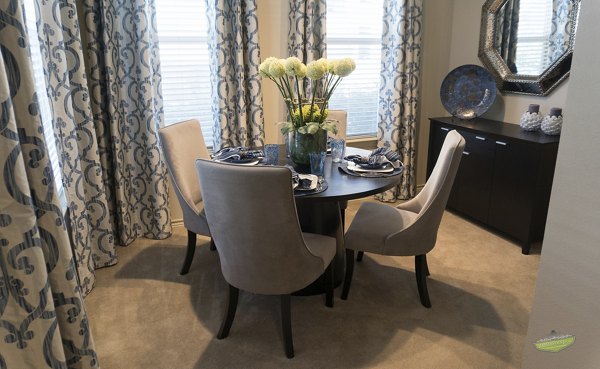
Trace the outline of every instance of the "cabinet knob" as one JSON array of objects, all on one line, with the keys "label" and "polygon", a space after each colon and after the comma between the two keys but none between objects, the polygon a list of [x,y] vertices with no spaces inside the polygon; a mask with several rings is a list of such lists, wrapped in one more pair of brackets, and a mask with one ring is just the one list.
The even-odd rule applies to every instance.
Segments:
[{"label": "cabinet knob", "polygon": [[464,150],[462,154],[467,156],[470,155],[470,152],[465,151]]},{"label": "cabinet knob", "polygon": [[447,132],[451,129],[448,128],[442,127],[439,128],[442,130]]},{"label": "cabinet knob", "polygon": [[504,146],[507,146],[507,143],[502,141],[496,141],[496,144]]},{"label": "cabinet knob", "polygon": [[484,137],[479,136],[475,136],[475,137],[477,140],[486,141],[486,138]]}]

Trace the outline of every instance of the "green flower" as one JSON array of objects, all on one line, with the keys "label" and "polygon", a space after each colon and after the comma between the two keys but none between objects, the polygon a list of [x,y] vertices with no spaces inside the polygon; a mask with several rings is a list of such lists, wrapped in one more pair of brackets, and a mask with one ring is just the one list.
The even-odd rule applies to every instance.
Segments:
[{"label": "green flower", "polygon": [[326,60],[327,64],[327,69],[329,73],[333,73],[335,68],[335,65],[339,62],[335,60]]},{"label": "green flower", "polygon": [[282,59],[275,59],[270,63],[269,68],[269,74],[270,74],[272,78],[281,78],[285,73],[285,69],[284,60]]},{"label": "green flower", "polygon": [[270,65],[274,60],[278,60],[277,59],[273,57],[270,57],[266,59],[259,65],[259,71],[261,76],[264,77],[270,77],[269,70]]},{"label": "green flower", "polygon": [[312,61],[314,62],[310,62],[307,66],[307,75],[310,79],[315,80],[317,80],[321,78],[327,71],[326,66],[325,68],[324,63],[317,61]]},{"label": "green flower", "polygon": [[356,66],[355,62],[350,58],[345,58],[336,62],[334,66],[334,74],[339,76],[341,77],[345,77],[352,73],[354,70]]},{"label": "green flower", "polygon": [[296,76],[301,78],[304,76],[301,76],[302,72],[302,67],[305,65],[296,57],[288,57],[285,61],[285,71],[288,76],[292,76],[292,77]]}]

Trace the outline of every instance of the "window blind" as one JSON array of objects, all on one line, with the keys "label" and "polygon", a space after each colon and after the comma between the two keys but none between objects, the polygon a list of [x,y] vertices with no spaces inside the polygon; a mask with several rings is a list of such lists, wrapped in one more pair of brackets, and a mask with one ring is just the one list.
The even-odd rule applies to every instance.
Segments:
[{"label": "window blind", "polygon": [[348,123],[347,132],[348,136],[372,136],[376,134],[377,128],[378,101],[381,61],[381,47],[383,8],[383,0],[327,0],[327,31],[326,38],[328,59],[334,59],[350,57],[356,61],[356,70],[341,82],[330,100],[329,108],[348,111]]},{"label": "window blind", "polygon": [[161,64],[164,117],[166,125],[189,119],[199,119],[205,141],[208,146],[212,146],[213,136],[213,116],[211,108],[211,91],[208,46],[208,23],[206,15],[206,5],[204,1],[192,0],[157,0],[157,22]]},{"label": "window blind", "polygon": [[516,61],[518,73],[525,75],[537,75],[543,72],[548,66],[549,55],[548,54],[548,47],[552,26],[553,1],[543,0],[531,0],[520,2],[518,31],[517,36],[517,42]]},{"label": "window blind", "polygon": [[36,21],[36,13],[34,0],[25,0],[24,3],[26,26],[34,77],[35,89],[38,100],[38,105],[43,128],[43,133],[46,143],[46,147],[57,187],[57,191],[63,210],[66,211],[67,204],[66,197],[62,181],[62,176],[53,126],[53,117],[50,104],[47,93],[46,82],[46,78],[44,74],[44,68],[38,36]]}]

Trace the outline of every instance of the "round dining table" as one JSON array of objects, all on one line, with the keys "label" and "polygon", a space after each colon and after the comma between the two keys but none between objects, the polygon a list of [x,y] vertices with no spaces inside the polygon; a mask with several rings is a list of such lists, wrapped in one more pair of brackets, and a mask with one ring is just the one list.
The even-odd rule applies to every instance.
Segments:
[{"label": "round dining table", "polygon": [[[340,165],[344,165],[344,160],[340,163],[333,163],[331,155],[327,155],[325,160],[324,179],[327,184],[327,189],[322,192],[311,194],[297,192],[296,203],[300,224],[303,232],[315,233],[335,237],[337,246],[334,261],[334,282],[336,287],[343,281],[345,264],[344,233],[345,221],[345,211],[348,200],[363,198],[388,190],[399,184],[401,180],[401,174],[385,177],[352,176],[343,172],[339,169]],[[310,173],[310,168],[294,166],[290,159],[286,155],[285,145],[280,147],[279,165],[292,165],[298,173]],[[311,295],[324,293],[323,285],[318,280],[295,294],[300,295]],[[345,155],[357,155],[368,156],[370,151],[351,147],[347,147]]]}]

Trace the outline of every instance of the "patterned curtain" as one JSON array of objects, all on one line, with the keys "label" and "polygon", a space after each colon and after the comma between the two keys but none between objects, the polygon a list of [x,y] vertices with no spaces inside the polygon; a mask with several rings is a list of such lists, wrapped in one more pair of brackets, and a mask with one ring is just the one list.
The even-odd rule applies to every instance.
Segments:
[{"label": "patterned curtain", "polygon": [[258,41],[258,24],[256,0],[207,0],[207,14],[209,25],[209,52],[211,56],[211,65],[210,65],[214,123],[214,146],[215,150],[225,146],[262,146],[264,142],[264,120],[263,116],[261,82],[258,68],[260,63],[260,51]]},{"label": "patterned curtain", "polygon": [[550,65],[562,56],[568,48],[570,40],[572,36],[572,26],[573,12],[577,9],[572,0],[553,0],[552,26],[548,47],[548,65]]},{"label": "patterned curtain", "polygon": [[500,55],[507,65],[510,70],[514,73],[518,73],[516,63],[516,56],[519,22],[520,0],[508,0],[500,11],[498,12],[496,37],[496,47]]},{"label": "patterned curtain", "polygon": [[18,369],[25,368],[98,368],[98,362],[77,278],[69,240],[45,141],[34,81],[22,4],[17,0],[2,2],[0,6],[0,166],[1,170],[0,191],[0,368]]},{"label": "patterned curtain", "polygon": [[63,177],[63,184],[68,198],[69,218],[74,254],[82,291],[86,295],[91,291],[95,280],[94,269],[117,263],[112,227],[111,216],[105,193],[97,141],[84,67],[78,19],[74,0],[55,0],[37,2],[37,28],[44,68],[45,81],[50,102],[57,146]]},{"label": "patterned curtain", "polygon": [[378,147],[385,147],[400,153],[404,166],[401,184],[395,188],[377,196],[378,200],[392,202],[398,199],[408,199],[414,197],[416,193],[416,176],[415,169],[417,110],[421,61],[422,13],[422,0],[384,0],[383,26],[381,68],[378,117]]},{"label": "patterned curtain", "polygon": [[81,22],[81,33],[84,60],[97,139],[104,186],[113,224],[113,232],[117,235],[119,244],[127,245],[141,236],[162,240],[171,234],[170,214],[168,206],[168,183],[166,169],[158,143],[157,131],[163,120],[162,97],[160,87],[161,76],[154,0],[77,0],[77,8]]},{"label": "patterned curtain", "polygon": [[296,56],[305,63],[322,58],[326,57],[326,0],[289,0],[289,20],[288,43],[288,56]]}]

